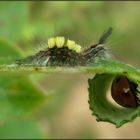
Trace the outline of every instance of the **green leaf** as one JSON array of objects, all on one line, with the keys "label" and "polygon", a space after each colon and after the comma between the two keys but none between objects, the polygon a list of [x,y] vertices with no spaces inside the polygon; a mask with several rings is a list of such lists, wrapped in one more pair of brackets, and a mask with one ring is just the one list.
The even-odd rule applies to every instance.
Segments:
[{"label": "green leaf", "polygon": [[15,46],[10,44],[10,43],[5,40],[0,39],[0,64],[10,64],[14,63],[16,59],[21,57],[21,53],[19,49]]},{"label": "green leaf", "polygon": [[1,107],[0,112],[0,120],[10,119],[12,117],[18,116],[23,117],[31,113],[38,108],[39,105],[44,101],[45,97],[41,92],[37,86],[38,85],[33,84],[33,80],[32,82],[31,79],[28,78],[28,76],[17,74],[18,75],[8,74],[8,77],[7,74],[0,74],[0,96],[0,103]]},{"label": "green leaf", "polygon": [[2,38],[6,39],[5,38],[10,41],[12,42],[15,41],[20,38],[22,30],[22,29],[27,22],[28,20],[28,2],[20,2],[16,1],[18,2],[14,2],[10,1],[12,2],[3,2],[1,3],[0,14],[0,32],[1,30],[0,34],[1,38]]},{"label": "green leaf", "polygon": [[[38,85],[33,82],[29,77],[29,76],[22,73],[23,74],[19,73],[18,72],[15,68],[16,73],[15,74],[7,72],[5,73],[0,72],[0,107],[1,105],[0,112],[0,121],[5,121],[10,119],[14,117],[24,117],[29,114],[30,114],[37,109],[38,109],[39,105],[47,98],[45,96],[38,86]],[[1,48],[0,54],[1,58],[0,59],[0,64],[6,64],[13,63],[17,57],[21,57],[20,53],[19,52],[15,47],[10,44],[5,42],[5,41],[0,40],[0,50]]]},{"label": "green leaf", "polygon": [[34,120],[11,120],[1,125],[0,126],[0,139],[38,139],[45,138],[45,136],[43,136],[43,132],[42,134],[41,130],[37,124]]}]

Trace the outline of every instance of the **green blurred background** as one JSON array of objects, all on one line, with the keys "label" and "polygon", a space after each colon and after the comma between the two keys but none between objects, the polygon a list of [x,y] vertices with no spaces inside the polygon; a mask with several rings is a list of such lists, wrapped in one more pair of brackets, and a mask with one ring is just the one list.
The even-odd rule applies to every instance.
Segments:
[{"label": "green blurred background", "polygon": [[[10,2],[0,2],[0,38],[3,39],[20,48],[24,55],[28,55],[45,46],[48,37],[61,35],[74,40],[83,47],[87,47],[91,44],[96,42],[103,32],[109,27],[113,27],[113,33],[105,45],[113,56],[115,58],[119,60],[133,65],[140,69],[140,48],[139,44],[140,30],[139,25],[140,27],[140,2],[126,2],[96,1],[92,2],[80,1],[44,1]],[[138,117],[133,123],[129,123],[117,129],[111,124],[103,122],[96,122],[95,117],[91,115],[88,104],[88,94],[87,87],[88,89],[87,79],[93,75],[90,75],[54,74],[47,75],[41,74],[33,74],[29,76],[37,82],[42,90],[49,93],[47,102],[46,102],[30,116],[21,121],[22,120],[11,118],[0,126],[0,138],[140,138],[139,129],[140,131],[140,120]]]}]

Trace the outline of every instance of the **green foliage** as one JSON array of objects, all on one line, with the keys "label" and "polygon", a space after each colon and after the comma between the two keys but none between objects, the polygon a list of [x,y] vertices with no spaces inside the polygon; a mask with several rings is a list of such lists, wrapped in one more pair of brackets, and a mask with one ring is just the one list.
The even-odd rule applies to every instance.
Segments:
[{"label": "green foliage", "polygon": [[[30,115],[35,111],[36,111],[39,106],[40,105],[44,102],[46,98],[45,96],[36,84],[30,79],[28,75],[18,73],[18,72],[15,68],[15,74],[11,74],[7,72],[5,73],[1,73],[0,76],[0,106],[1,104],[0,113],[0,121],[3,122],[7,122],[7,121],[18,117],[20,118],[24,118],[29,115]],[[15,60],[17,57],[21,56],[17,49],[4,41],[0,40],[0,50],[1,48],[0,54],[1,58],[0,60],[0,64],[12,64]],[[18,138],[16,137],[22,138],[32,138],[37,130],[33,130],[33,135],[31,132],[31,136],[28,132],[25,137],[22,137],[25,135],[20,135],[22,130],[10,130],[15,124],[15,128],[20,127],[22,128],[22,122],[20,122],[21,126],[16,123],[12,122],[12,127],[11,124],[5,124],[4,126],[0,126],[0,137],[3,138]],[[27,128],[27,132],[31,130],[33,126]],[[8,130],[6,125],[10,125]],[[16,134],[16,131],[20,132]],[[7,132],[6,133],[6,128],[7,130]],[[8,137],[5,136],[8,135]],[[27,123],[29,122],[24,122]]]},{"label": "green foliage", "polygon": [[11,121],[11,120],[9,121],[4,124],[0,126],[0,138],[3,139],[38,139],[45,138],[42,133],[35,121],[31,120],[13,120]]},{"label": "green foliage", "polygon": [[10,41],[13,42],[20,38],[22,30],[23,26],[24,27],[28,20],[28,3],[26,2],[1,2],[0,5],[1,9],[0,7],[0,32],[1,30],[0,35],[1,37]]},{"label": "green foliage", "polygon": [[23,114],[25,117],[25,115],[30,113],[34,111],[33,110],[37,108],[40,103],[42,103],[45,98],[45,97],[37,87],[37,85],[33,84],[33,83],[29,78],[28,76],[21,74],[23,75],[18,74],[16,75],[8,74],[8,77],[7,74],[0,74],[1,79],[0,80],[0,86],[1,84],[0,91],[1,95],[0,98],[0,102],[1,106],[3,106],[0,110],[1,114],[0,115],[0,120],[6,120],[10,117],[20,116],[21,118]]},{"label": "green foliage", "polygon": [[14,63],[17,58],[21,57],[21,55],[17,47],[15,46],[13,46],[5,40],[4,42],[4,40],[0,40],[0,50],[1,48],[0,55],[0,62],[1,66],[3,64],[10,64]]}]

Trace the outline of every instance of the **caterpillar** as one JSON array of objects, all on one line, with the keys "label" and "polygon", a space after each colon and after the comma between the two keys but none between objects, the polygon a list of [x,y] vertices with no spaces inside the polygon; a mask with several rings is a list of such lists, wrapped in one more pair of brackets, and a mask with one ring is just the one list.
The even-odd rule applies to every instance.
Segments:
[{"label": "caterpillar", "polygon": [[47,48],[41,50],[35,54],[22,59],[16,60],[16,64],[20,65],[47,66],[85,66],[90,65],[96,61],[98,59],[106,58],[108,56],[108,52],[107,51],[104,47],[104,44],[109,36],[110,36],[112,32],[112,28],[110,26],[107,31],[103,33],[103,34],[99,39],[98,43],[97,43],[82,51],[82,47],[74,41],[72,40],[67,39],[67,40],[63,37],[61,36],[49,38],[47,44]]}]

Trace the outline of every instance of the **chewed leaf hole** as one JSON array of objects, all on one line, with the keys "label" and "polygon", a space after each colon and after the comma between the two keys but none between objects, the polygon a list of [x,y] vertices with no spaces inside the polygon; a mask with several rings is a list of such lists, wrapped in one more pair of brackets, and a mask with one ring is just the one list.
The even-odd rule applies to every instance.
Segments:
[{"label": "chewed leaf hole", "polygon": [[[116,75],[110,74],[99,74],[94,77],[94,78],[89,80],[89,102],[90,108],[93,112],[93,113],[98,121],[103,121],[110,122],[116,125],[116,127],[119,127],[126,123],[131,121],[138,116],[139,116],[140,108],[139,106],[135,108],[132,108],[120,107],[113,101],[109,99],[112,97],[108,97],[109,92],[112,82]],[[104,84],[102,84],[103,82],[104,80]]]}]

